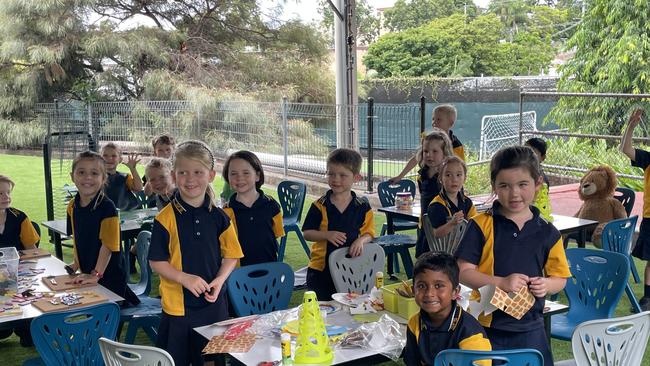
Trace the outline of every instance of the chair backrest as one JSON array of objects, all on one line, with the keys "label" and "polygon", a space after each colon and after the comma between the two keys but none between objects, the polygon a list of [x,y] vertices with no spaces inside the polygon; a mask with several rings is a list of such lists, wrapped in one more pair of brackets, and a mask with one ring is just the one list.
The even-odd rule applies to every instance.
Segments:
[{"label": "chair backrest", "polygon": [[342,293],[350,293],[365,294],[369,293],[375,283],[375,276],[377,272],[383,271],[385,260],[385,253],[379,244],[369,243],[364,245],[362,255],[355,257],[350,257],[348,254],[349,247],[345,247],[334,250],[330,255],[328,260],[330,272],[337,292]]},{"label": "chair backrest", "polygon": [[137,295],[149,295],[151,288],[151,283],[152,271],[148,259],[148,255],[151,238],[151,231],[142,230],[138,235],[136,240],[137,260],[140,267],[140,279],[136,287],[143,289],[142,293]]},{"label": "chair backrest", "polygon": [[577,365],[596,365],[600,366],[615,365],[641,365],[643,356],[647,345],[650,332],[650,311],[612,319],[601,319],[584,322],[578,325],[573,333],[572,340],[573,355]]},{"label": "chair backrest", "polygon": [[468,223],[464,220],[453,228],[447,235],[440,237],[434,237],[434,229],[430,222],[427,214],[424,214],[422,222],[427,242],[430,250],[444,252],[453,255],[458,247],[463,236]]},{"label": "chair backrest", "polygon": [[413,198],[415,197],[416,191],[416,187],[414,182],[411,180],[402,179],[398,184],[391,185],[389,181],[384,181],[379,184],[377,189],[380,202],[383,207],[395,206],[395,198],[397,193],[402,192],[410,192]]},{"label": "chair backrest", "polygon": [[630,268],[627,256],[619,253],[594,249],[580,248],[570,248],[566,250],[566,254],[572,276],[566,283],[565,290],[570,306],[567,316],[578,322],[595,319],[603,319],[613,317],[615,309],[624,291],[629,276]]},{"label": "chair backrest", "polygon": [[[32,221],[31,222],[31,223],[34,228],[36,232],[39,235],[39,239],[41,236],[41,231],[40,227],[36,222]],[[39,241],[35,244],[37,248],[40,244],[40,238]]]},{"label": "chair backrest", "polygon": [[103,337],[99,339],[99,345],[104,362],[106,366],[127,366],[131,365],[144,366],[175,366],[174,362],[170,354],[166,351],[162,349],[154,347],[139,345],[131,345],[118,342]]},{"label": "chair backrest", "polygon": [[102,336],[113,340],[116,336],[117,330],[120,318],[120,310],[118,305],[111,302],[68,311],[43,314],[33,319],[30,329],[36,349],[46,366],[61,366],[102,365],[102,357],[97,340]]},{"label": "chair backrest", "polygon": [[449,349],[439,352],[434,361],[434,366],[472,366],[477,365],[476,361],[483,360],[495,360],[500,361],[499,365],[520,366],[543,366],[544,362],[542,354],[538,351],[534,349],[520,349],[493,351],[479,351],[455,349]]},{"label": "chair backrest", "polygon": [[283,213],[283,218],[286,220],[294,220],[298,223],[300,221],[306,194],[306,186],[304,183],[295,181],[283,181],[279,183],[277,190],[280,203]]},{"label": "chair backrest", "polygon": [[635,229],[638,218],[636,215],[631,217],[613,220],[606,224],[603,229],[601,239],[603,249],[628,255],[630,253]]},{"label": "chair backrest", "polygon": [[622,203],[626,211],[628,217],[630,216],[635,202],[635,192],[631,189],[623,187],[617,187],[616,190],[617,193],[620,193],[620,195],[616,194],[613,196],[617,199]]},{"label": "chair backrest", "polygon": [[263,314],[278,310],[287,309],[293,289],[294,281],[294,274],[292,268],[287,264],[283,262],[269,262],[241,267],[234,270],[227,279],[227,285],[228,295],[237,315],[242,316],[257,314]]}]

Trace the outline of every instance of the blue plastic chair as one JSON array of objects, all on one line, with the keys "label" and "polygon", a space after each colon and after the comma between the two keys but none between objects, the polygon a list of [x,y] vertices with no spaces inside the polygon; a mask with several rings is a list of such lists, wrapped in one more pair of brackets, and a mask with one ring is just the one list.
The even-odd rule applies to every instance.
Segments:
[{"label": "blue plastic chair", "polygon": [[299,226],[301,218],[306,195],[306,186],[304,183],[295,181],[281,181],[277,188],[278,196],[283,213],[283,224],[285,236],[281,238],[278,254],[278,262],[283,261],[288,234],[292,231],[296,233],[301,244],[309,259],[310,257],[310,249],[304,238],[301,230]]},{"label": "blue plastic chair", "polygon": [[[636,283],[640,281],[631,253],[631,246],[638,217],[637,215],[627,218],[619,219],[610,221],[604,226],[601,239],[603,250],[608,250],[626,255],[630,264],[631,273]],[[625,289],[627,295],[635,312],[641,312],[641,309],[629,283],[627,283]]]},{"label": "blue plastic chair", "polygon": [[30,329],[35,346],[41,358],[27,360],[23,365],[71,366],[104,365],[98,341],[100,337],[115,339],[119,320],[119,306],[114,303],[104,303],[80,309],[73,309],[69,311],[42,314],[34,319],[31,324]]},{"label": "blue plastic chair", "polygon": [[140,268],[140,280],[136,284],[127,284],[135,294],[139,296],[143,295],[148,296],[151,289],[151,280],[152,272],[147,258],[151,237],[151,231],[142,230],[138,235],[136,239],[137,261]]},{"label": "blue plastic chair", "polygon": [[578,324],[590,320],[611,318],[624,291],[630,271],[627,256],[619,253],[601,250],[581,248],[572,248],[565,250],[572,276],[568,279],[564,290],[569,302],[570,307],[568,313],[551,316],[551,337],[564,340],[571,340],[572,334]]},{"label": "blue plastic chair", "polygon": [[[626,211],[628,217],[630,216],[635,202],[635,192],[631,189],[623,187],[617,187],[614,197],[622,203]],[[619,194],[616,193],[621,193]]]},{"label": "blue plastic chair", "polygon": [[491,360],[502,361],[498,365],[523,366],[543,366],[544,362],[542,354],[538,351],[534,349],[520,349],[493,351],[479,351],[455,349],[449,349],[439,352],[434,361],[434,366],[474,366],[476,361],[483,360]]},{"label": "blue plastic chair", "polygon": [[294,274],[292,269],[288,264],[281,262],[268,262],[237,268],[231,273],[226,282],[227,286],[228,295],[237,316],[244,316],[256,314],[263,314],[278,310],[287,309],[293,289],[294,281]]}]

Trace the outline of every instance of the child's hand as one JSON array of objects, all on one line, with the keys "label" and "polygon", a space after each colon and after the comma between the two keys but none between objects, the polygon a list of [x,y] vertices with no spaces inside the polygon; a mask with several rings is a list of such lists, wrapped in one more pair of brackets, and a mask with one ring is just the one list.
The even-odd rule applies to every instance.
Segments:
[{"label": "child's hand", "polygon": [[327,241],[333,244],[338,247],[339,246],[344,245],[346,241],[346,234],[342,232],[336,231],[328,231],[327,234]]},{"label": "child's hand", "polygon": [[536,297],[545,297],[547,293],[547,286],[546,282],[547,282],[545,277],[531,277],[530,280],[529,288],[532,294]]},{"label": "child's hand", "polygon": [[388,180],[390,185],[395,185],[399,184],[399,183],[402,179],[402,177],[398,176],[396,177],[394,177]]},{"label": "child's hand", "polygon": [[506,277],[502,277],[498,286],[501,290],[508,292],[515,292],[519,291],[522,287],[527,286],[529,281],[529,277],[523,274],[518,273],[514,273]]},{"label": "child's hand", "polygon": [[189,290],[195,297],[198,297],[205,292],[210,291],[210,287],[207,282],[200,277],[195,275],[187,274],[183,274],[181,281],[182,286]]},{"label": "child's hand", "polygon": [[359,241],[360,240],[355,240],[350,247],[348,253],[351,257],[355,257],[360,256],[363,252],[363,242]]},{"label": "child's hand", "polygon": [[132,154],[128,154],[128,157],[126,162],[124,162],[122,163],[128,167],[132,170],[136,169],[136,166],[140,161],[139,155],[135,153],[130,153]]},{"label": "child's hand", "polygon": [[223,285],[223,280],[217,277],[209,284],[210,288],[207,292],[204,293],[204,296],[207,301],[213,303],[217,300]]},{"label": "child's hand", "polygon": [[451,218],[450,222],[454,225],[460,224],[463,221],[464,217],[464,213],[461,211],[457,212],[451,217]]},{"label": "child's hand", "polygon": [[629,123],[631,127],[635,127],[641,122],[641,118],[644,114],[644,110],[640,108],[638,108],[630,115],[629,122]]}]

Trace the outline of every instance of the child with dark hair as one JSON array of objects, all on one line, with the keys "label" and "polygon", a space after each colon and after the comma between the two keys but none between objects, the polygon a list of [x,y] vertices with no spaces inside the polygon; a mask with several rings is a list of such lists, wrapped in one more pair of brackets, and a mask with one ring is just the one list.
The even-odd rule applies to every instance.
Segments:
[{"label": "child with dark hair", "polygon": [[454,256],[441,252],[427,252],[419,257],[414,268],[414,286],[415,300],[421,310],[409,319],[407,330],[407,342],[404,354],[405,365],[434,365],[434,359],[439,352],[446,349],[461,349],[487,351],[491,351],[491,346],[484,329],[477,320],[463,310],[456,300],[460,290],[459,281],[459,269]]},{"label": "child with dark hair", "polygon": [[549,180],[542,168],[541,163],[546,159],[547,143],[543,139],[534,137],[526,141],[524,145],[531,148],[537,156],[540,164],[540,170],[544,183],[540,188],[535,197],[534,206],[540,210],[540,214],[548,221],[552,223],[553,219],[551,215],[552,211],[549,194],[550,186]]}]

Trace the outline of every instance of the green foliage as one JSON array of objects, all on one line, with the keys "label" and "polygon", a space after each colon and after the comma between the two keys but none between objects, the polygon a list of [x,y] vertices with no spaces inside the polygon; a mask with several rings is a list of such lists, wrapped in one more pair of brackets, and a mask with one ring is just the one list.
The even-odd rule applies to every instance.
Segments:
[{"label": "green foliage", "polygon": [[435,19],[447,17],[455,13],[467,14],[470,18],[476,16],[477,12],[476,6],[472,1],[456,0],[397,0],[392,8],[387,9],[384,13],[385,21],[384,27],[394,32],[403,31],[412,28],[416,28],[426,24]]},{"label": "green foliage", "polygon": [[21,123],[3,119],[0,119],[0,148],[13,150],[24,149],[36,149],[41,147],[44,141],[46,131],[42,124],[36,121],[31,122]]},{"label": "green foliage", "polygon": [[[368,5],[367,0],[358,0],[356,3],[356,17],[355,22],[357,29],[357,41],[359,44],[368,45],[375,41],[379,37],[380,23],[379,19],[375,14],[373,8]],[[329,4],[326,0],[319,0],[319,13],[323,16],[323,20],[321,22],[321,27],[329,36],[330,45],[334,43],[334,19],[335,15]],[[338,10],[343,13],[342,9]]]}]

